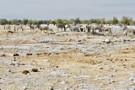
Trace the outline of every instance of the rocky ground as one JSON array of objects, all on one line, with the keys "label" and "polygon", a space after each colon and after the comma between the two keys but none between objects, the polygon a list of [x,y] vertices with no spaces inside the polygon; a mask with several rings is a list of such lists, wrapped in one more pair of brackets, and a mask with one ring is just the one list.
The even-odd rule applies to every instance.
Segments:
[{"label": "rocky ground", "polygon": [[135,37],[126,37],[122,36],[120,37],[106,36],[102,36],[90,35],[86,33],[76,32],[64,32],[56,33],[52,32],[48,33],[33,32],[29,31],[25,32],[17,32],[12,34],[8,34],[4,31],[1,31],[0,34],[0,89],[3,90],[114,90],[112,89],[119,90],[134,90],[135,88]]}]

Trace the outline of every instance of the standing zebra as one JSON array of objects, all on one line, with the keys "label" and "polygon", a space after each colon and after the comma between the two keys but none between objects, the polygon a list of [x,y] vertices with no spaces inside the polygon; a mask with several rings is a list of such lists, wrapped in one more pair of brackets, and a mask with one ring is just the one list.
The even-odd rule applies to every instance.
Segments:
[{"label": "standing zebra", "polygon": [[39,24],[38,23],[37,28],[43,33],[45,30],[48,31],[50,30],[49,26],[42,26]]},{"label": "standing zebra", "polygon": [[66,32],[66,28],[64,24],[58,24],[56,25],[58,29],[58,32],[60,28],[62,30],[63,28],[65,33]]},{"label": "standing zebra", "polygon": [[4,25],[4,29],[9,30],[11,30],[11,26],[8,24],[6,25]]},{"label": "standing zebra", "polygon": [[20,30],[24,31],[23,25],[16,25],[15,24],[14,29],[15,32]]}]

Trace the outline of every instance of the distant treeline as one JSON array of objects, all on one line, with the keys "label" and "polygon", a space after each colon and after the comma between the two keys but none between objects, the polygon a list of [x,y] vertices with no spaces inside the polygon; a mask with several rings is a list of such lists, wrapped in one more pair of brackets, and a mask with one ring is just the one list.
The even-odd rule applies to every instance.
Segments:
[{"label": "distant treeline", "polygon": [[66,24],[64,25],[69,24],[90,24],[94,23],[99,24],[122,24],[131,25],[135,25],[135,20],[134,20],[131,18],[123,16],[121,20],[117,19],[117,17],[115,17],[111,20],[105,20],[104,18],[100,19],[96,19],[84,20],[80,20],[79,18],[73,19],[68,19],[70,20],[64,19],[50,20],[33,20],[25,19],[21,20],[15,19],[10,20],[4,19],[0,19],[0,24],[3,25],[7,24],[14,25],[23,24],[24,25],[31,24],[35,25],[42,24]]}]

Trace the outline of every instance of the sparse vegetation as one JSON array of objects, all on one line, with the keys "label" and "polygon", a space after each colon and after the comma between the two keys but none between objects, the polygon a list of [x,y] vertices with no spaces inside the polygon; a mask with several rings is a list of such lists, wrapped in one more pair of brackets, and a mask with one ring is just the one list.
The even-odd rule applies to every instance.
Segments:
[{"label": "sparse vegetation", "polygon": [[63,19],[49,20],[37,20],[25,19],[21,20],[15,19],[10,20],[4,19],[0,19],[0,24],[2,25],[9,24],[14,25],[21,24],[25,25],[30,24],[38,25],[36,24],[55,24],[53,25],[58,24],[66,24],[64,25],[69,24],[89,24],[93,23],[100,24],[114,24],[112,25],[123,23],[121,24],[131,25],[135,25],[135,20],[131,19],[133,18],[123,16],[121,20],[117,19],[117,17],[113,17],[113,19],[111,20],[105,20],[105,18],[97,19],[84,20],[78,19],[80,18],[72,19],[67,20],[69,19]]}]

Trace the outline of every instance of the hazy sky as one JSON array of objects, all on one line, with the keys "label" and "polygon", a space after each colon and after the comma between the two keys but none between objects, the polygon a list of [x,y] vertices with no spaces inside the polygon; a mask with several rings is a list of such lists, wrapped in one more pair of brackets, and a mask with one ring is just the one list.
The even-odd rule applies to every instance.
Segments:
[{"label": "hazy sky", "polygon": [[31,19],[46,19],[44,20],[51,19],[56,19],[60,18],[65,19],[76,18],[85,19],[98,18],[102,18],[111,19],[115,16],[119,18],[123,17],[121,16],[126,16],[131,17],[135,19],[135,0],[0,0],[0,18],[15,19],[22,19],[26,18]]}]

